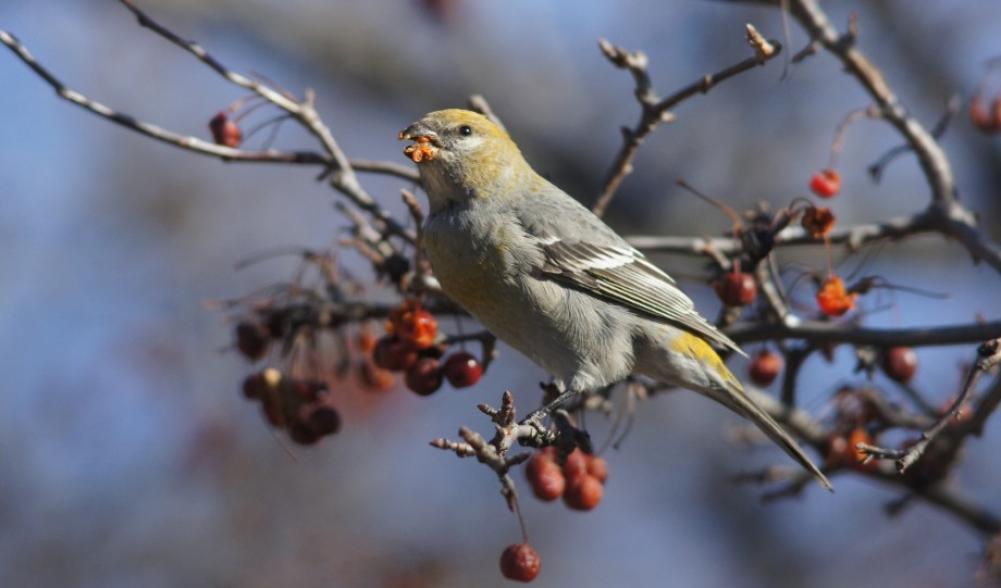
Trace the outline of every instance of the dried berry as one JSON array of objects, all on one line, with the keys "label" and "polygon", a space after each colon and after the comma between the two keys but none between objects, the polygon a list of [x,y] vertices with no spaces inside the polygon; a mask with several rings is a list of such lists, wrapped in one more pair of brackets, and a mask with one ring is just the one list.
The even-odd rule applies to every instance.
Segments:
[{"label": "dried berry", "polygon": [[840,174],[834,169],[827,168],[816,173],[811,177],[810,184],[810,189],[818,196],[822,198],[831,198],[835,196],[840,192],[841,184]]},{"label": "dried berry", "polygon": [[835,217],[831,209],[826,207],[814,207],[812,206],[804,211],[801,224],[806,232],[816,239],[824,237],[831,231],[835,223]]},{"label": "dried berry", "polygon": [[505,578],[522,582],[530,582],[538,576],[541,568],[541,559],[536,550],[526,543],[509,545],[503,552],[500,559],[500,565],[501,571]]},{"label": "dried berry", "polygon": [[564,503],[569,507],[575,510],[586,511],[594,509],[600,502],[603,496],[603,485],[597,478],[585,472],[579,475],[571,477],[567,476],[567,483],[565,491],[563,495]]},{"label": "dried berry", "polygon": [[915,374],[918,364],[916,353],[911,347],[897,346],[886,350],[883,357],[883,370],[890,378],[898,382],[905,383],[909,382]]},{"label": "dried berry", "polygon": [[368,358],[364,358],[356,364],[358,377],[365,389],[374,392],[383,392],[392,389],[397,381],[391,372],[376,365],[374,361]]},{"label": "dried berry", "polygon": [[777,377],[783,368],[783,361],[781,355],[770,351],[764,348],[754,356],[749,367],[749,375],[751,380],[757,385],[763,387],[769,386]]},{"label": "dried berry", "polygon": [[237,148],[242,142],[242,132],[238,125],[227,116],[226,112],[220,112],[210,120],[208,125],[214,141],[216,144],[226,146],[232,148]]},{"label": "dried berry", "polygon": [[841,316],[855,307],[855,301],[859,294],[852,292],[847,292],[844,282],[838,275],[832,275],[825,279],[816,295],[816,299],[821,312],[828,316],[835,317]]},{"label": "dried berry", "polygon": [[459,352],[450,356],[446,361],[444,365],[444,369],[445,377],[453,388],[463,388],[475,385],[480,379],[483,373],[483,368],[479,361],[471,354],[464,352]]},{"label": "dried berry", "polygon": [[424,357],[417,360],[406,372],[405,381],[408,388],[419,395],[423,396],[427,396],[435,392],[441,387],[443,380],[443,374],[438,360],[431,358]]},{"label": "dried berry", "polygon": [[417,309],[404,316],[403,320],[397,325],[398,329],[398,334],[401,339],[411,344],[418,349],[425,349],[433,346],[437,337],[437,321],[432,314],[423,309]]},{"label": "dried berry", "polygon": [[311,408],[308,413],[306,421],[310,429],[319,436],[323,436],[332,435],[338,432],[341,424],[341,417],[336,409],[327,405],[322,404]]}]

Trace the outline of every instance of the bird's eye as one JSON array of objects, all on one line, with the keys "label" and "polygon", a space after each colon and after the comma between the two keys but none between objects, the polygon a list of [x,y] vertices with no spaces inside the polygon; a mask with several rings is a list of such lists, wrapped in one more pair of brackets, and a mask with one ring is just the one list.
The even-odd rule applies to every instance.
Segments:
[{"label": "bird's eye", "polygon": [[459,128],[459,134],[463,136],[470,136],[473,132],[472,128],[468,125],[464,125]]}]

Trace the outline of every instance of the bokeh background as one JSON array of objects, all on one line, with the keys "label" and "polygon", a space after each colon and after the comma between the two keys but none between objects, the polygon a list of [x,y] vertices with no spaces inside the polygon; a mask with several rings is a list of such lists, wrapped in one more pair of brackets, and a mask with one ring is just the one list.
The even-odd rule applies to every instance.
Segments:
[{"label": "bokeh background", "polygon": [[[485,426],[474,407],[511,387],[525,407],[534,402],[543,373],[507,349],[479,387],[421,399],[401,389],[375,402],[347,398],[343,433],[291,459],[238,389],[249,367],[228,347],[231,325],[202,303],[235,296],[288,277],[295,262],[280,259],[237,272],[233,265],[251,254],[284,245],[325,246],[344,224],[330,204],[336,196],[306,168],[223,164],[144,139],[63,102],[7,51],[0,51],[0,361],[0,586],[118,587],[197,586],[499,586],[498,553],[519,536],[489,471],[427,447],[427,441],[464,425]],[[461,104],[473,91],[485,94],[535,165],[582,200],[592,201],[619,141],[618,127],[636,121],[630,79],[604,61],[594,43],[599,36],[648,53],[656,85],[663,94],[747,55],[741,28],[750,21],[771,38],[782,35],[777,11],[703,0],[543,1],[145,0],[142,7],[237,70],[260,72],[294,91],[315,87],[321,112],[350,156],[403,161],[394,132],[426,111]],[[538,586],[971,586],[982,546],[981,537],[949,516],[919,503],[888,520],[883,508],[899,491],[840,476],[834,496],[810,487],[800,498],[763,506],[758,488],[730,484],[734,472],[785,460],[777,451],[734,448],[724,438],[737,419],[692,394],[678,392],[645,404],[621,450],[608,454],[611,475],[604,502],[590,514],[524,500],[531,537],[544,559]],[[811,57],[782,82],[780,60],[680,106],[678,120],[649,139],[608,218],[622,233],[715,234],[727,228],[725,217],[672,185],[679,175],[737,207],[765,199],[779,206],[804,193],[810,172],[825,165],[834,127],[847,111],[867,104],[866,97],[829,56]],[[87,0],[0,3],[0,21],[69,85],[130,114],[203,137],[208,119],[240,95],[198,62],[137,25],[116,2]],[[918,118],[933,123],[951,92],[969,97],[983,77],[985,60],[1001,54],[1001,4],[986,0],[845,0],[825,4],[837,23],[859,11],[862,44]],[[972,266],[960,247],[929,237],[883,248],[864,268],[898,283],[951,293],[947,301],[898,294],[867,302],[872,325],[920,325],[972,320],[978,312],[996,319],[1001,283],[989,269]],[[913,159],[903,158],[874,186],[863,169],[898,140],[886,125],[866,120],[851,129],[841,165],[846,189],[833,205],[842,222],[870,220],[923,207],[928,193]],[[944,138],[965,200],[1000,238],[1001,142],[977,133],[961,115]],[[991,422],[986,438],[972,443],[957,479],[971,496],[1000,511],[1001,469],[991,448],[1001,441],[1001,423]],[[941,402],[954,393],[970,346],[921,349],[918,387]],[[832,366],[813,358],[802,376],[805,406],[819,412],[838,383],[853,382],[851,349],[841,348]],[[664,257],[706,314],[718,308],[696,262]],[[401,182],[367,176],[365,185],[395,210]],[[308,138],[288,125],[278,145],[313,147]],[[813,249],[794,258],[823,268],[823,252]],[[608,424],[590,419],[598,439]],[[793,47],[807,41],[793,25]]]}]

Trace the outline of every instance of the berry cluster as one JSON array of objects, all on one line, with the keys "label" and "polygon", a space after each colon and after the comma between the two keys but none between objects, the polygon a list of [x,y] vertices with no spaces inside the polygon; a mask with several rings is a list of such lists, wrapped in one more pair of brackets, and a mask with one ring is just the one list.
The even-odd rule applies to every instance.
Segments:
[{"label": "berry cluster", "polygon": [[268,368],[247,377],[243,384],[243,394],[247,399],[260,402],[262,411],[268,422],[276,428],[286,430],[290,439],[300,445],[313,445],[323,437],[334,434],[340,429],[341,419],[339,413],[329,402],[329,392],[325,383],[317,381],[301,380],[285,376],[275,368]]},{"label": "berry cluster", "polygon": [[464,388],[476,384],[484,373],[483,365],[472,355],[463,351],[454,353],[442,362],[447,346],[440,343],[437,322],[433,315],[421,306],[419,301],[409,299],[391,313],[386,323],[386,335],[376,342],[372,354],[375,365],[383,369],[394,372],[404,372],[406,386],[418,395],[427,396],[437,391],[445,379],[455,388]]},{"label": "berry cluster", "polygon": [[526,474],[534,495],[539,499],[546,502],[553,501],[562,496],[564,503],[571,509],[582,511],[592,510],[599,504],[603,496],[604,484],[608,475],[606,461],[600,457],[576,449],[567,456],[565,463],[561,466],[557,461],[557,449],[548,447],[534,454],[527,463]]}]

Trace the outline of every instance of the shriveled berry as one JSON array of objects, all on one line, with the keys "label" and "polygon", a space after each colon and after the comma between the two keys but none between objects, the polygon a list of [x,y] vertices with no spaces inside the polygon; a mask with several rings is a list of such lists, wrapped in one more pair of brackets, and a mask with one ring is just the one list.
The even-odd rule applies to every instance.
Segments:
[{"label": "shriveled berry", "polygon": [[437,337],[437,321],[431,313],[423,309],[418,309],[406,314],[397,326],[399,337],[404,341],[409,343],[418,349],[424,349],[433,346]]},{"label": "shriveled berry", "polygon": [[266,354],[269,343],[268,334],[262,326],[253,322],[245,321],[238,324],[235,330],[236,345],[241,354],[251,361],[256,361],[262,358]]},{"label": "shriveled berry", "polygon": [[438,360],[425,357],[417,360],[406,372],[405,381],[408,388],[419,395],[423,396],[427,396],[433,393],[439,389],[443,381],[443,376]]},{"label": "shriveled berry", "polygon": [[757,292],[757,287],[752,275],[748,273],[737,271],[731,271],[715,282],[714,288],[721,301],[727,306],[732,307],[749,305],[755,300]]},{"label": "shriveled berry", "polygon": [[526,543],[509,545],[503,552],[500,559],[500,565],[501,571],[505,578],[522,582],[530,582],[538,576],[541,568],[541,559],[536,550]]},{"label": "shriveled berry", "polygon": [[595,477],[585,473],[571,477],[567,476],[567,485],[563,495],[564,503],[569,507],[575,510],[586,511],[594,509],[600,502],[603,496],[603,484]]},{"label": "shriveled berry", "polygon": [[822,198],[831,198],[835,196],[840,192],[841,184],[840,174],[834,169],[828,168],[819,171],[812,176],[810,182],[810,189],[818,196]]},{"label": "shriveled berry", "polygon": [[391,371],[402,371],[406,370],[417,361],[418,355],[416,350],[410,345],[406,343],[396,336],[385,336],[378,340],[373,351],[373,360],[378,367]]},{"label": "shriveled berry", "polygon": [[754,356],[749,367],[749,375],[751,380],[757,385],[763,387],[769,386],[777,377],[781,371],[783,366],[783,361],[780,355],[764,348]]},{"label": "shriveled berry", "polygon": [[210,120],[208,125],[214,141],[217,145],[223,145],[232,148],[238,147],[242,142],[243,137],[242,132],[238,125],[227,116],[226,112],[220,112]]},{"label": "shriveled berry", "polygon": [[589,455],[587,461],[587,473],[591,476],[597,479],[600,483],[604,484],[608,476],[607,464],[604,459],[596,455]]},{"label": "shriveled berry", "polygon": [[537,465],[530,470],[526,470],[529,474],[529,482],[532,488],[534,495],[539,499],[546,502],[552,501],[562,496],[566,486],[566,481],[563,473],[560,467],[553,461],[546,459],[537,460]]},{"label": "shriveled berry", "polygon": [[914,350],[910,347],[898,346],[887,349],[884,354],[883,361],[883,368],[885,373],[892,379],[898,382],[905,383],[909,382],[915,374],[918,366],[917,356]]},{"label": "shriveled berry", "polygon": [[479,361],[471,354],[464,352],[459,352],[450,356],[446,361],[444,365],[444,370],[445,376],[451,385],[455,388],[463,388],[475,385],[479,380],[483,373],[483,368]]},{"label": "shriveled berry", "polygon": [[835,217],[831,209],[826,207],[818,207],[810,206],[803,214],[801,225],[807,233],[816,239],[824,237],[832,230],[835,223]]},{"label": "shriveled berry", "polygon": [[825,315],[833,317],[838,317],[843,315],[854,308],[858,294],[854,292],[848,292],[842,279],[836,275],[832,275],[825,279],[816,295],[816,300],[820,309]]},{"label": "shriveled berry", "polygon": [[336,409],[325,404],[321,404],[312,408],[308,415],[307,423],[314,433],[320,436],[332,435],[338,432],[341,424],[341,417]]}]

